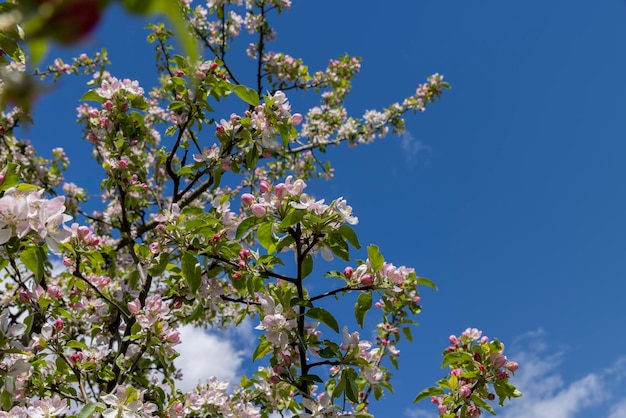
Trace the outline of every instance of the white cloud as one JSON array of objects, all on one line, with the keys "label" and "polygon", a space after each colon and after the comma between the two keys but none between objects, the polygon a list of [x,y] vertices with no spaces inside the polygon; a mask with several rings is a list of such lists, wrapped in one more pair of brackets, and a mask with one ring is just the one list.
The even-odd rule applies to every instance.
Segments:
[{"label": "white cloud", "polygon": [[401,140],[401,147],[405,154],[406,161],[408,165],[411,169],[415,167],[417,163],[417,158],[420,153],[428,152],[432,150],[429,147],[421,141],[416,138],[408,131],[402,135]]},{"label": "white cloud", "polygon": [[[520,369],[511,381],[525,394],[522,398],[513,400],[500,416],[504,418],[520,418],[524,417],[543,418],[567,418],[589,416],[589,408],[596,408],[612,403],[617,396],[619,403],[626,403],[626,398],[619,400],[623,395],[623,391],[614,391],[616,380],[620,379],[625,369],[626,360],[621,358],[607,369],[599,369],[569,382],[565,382],[559,371],[565,360],[565,353],[561,351],[549,354],[544,331],[540,329],[525,335],[513,344],[513,350],[508,350],[512,358],[520,363]],[[612,411],[608,418],[626,418],[623,409]]]},{"label": "white cloud", "polygon": [[[227,380],[234,384],[241,373],[240,368],[244,359],[245,352],[239,349],[235,338],[230,338],[230,332],[212,333],[189,325],[179,328],[181,335],[181,344],[175,347],[180,355],[175,361],[176,367],[182,370],[183,380],[176,386],[184,392],[192,391],[200,380],[203,384],[209,378],[214,376],[221,380]],[[237,330],[237,333],[246,332]]]},{"label": "white cloud", "polygon": [[613,405],[610,410],[610,415],[606,418],[626,418],[626,399],[624,399],[619,402]]},{"label": "white cloud", "polygon": [[409,417],[410,418],[434,418],[438,417],[438,414],[435,406],[433,406],[429,413],[425,410],[419,409],[407,409],[405,412],[405,416]]}]

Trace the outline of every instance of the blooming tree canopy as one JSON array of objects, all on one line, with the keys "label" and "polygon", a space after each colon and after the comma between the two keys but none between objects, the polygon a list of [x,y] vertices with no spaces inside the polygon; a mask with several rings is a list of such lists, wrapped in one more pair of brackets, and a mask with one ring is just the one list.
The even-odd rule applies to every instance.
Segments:
[{"label": "blooming tree canopy", "polygon": [[[392,389],[392,369],[399,366],[399,340],[411,340],[415,317],[421,310],[420,288],[436,286],[409,267],[393,265],[374,244],[362,249],[363,261],[352,257],[362,247],[354,230],[358,213],[342,197],[320,199],[307,193],[307,183],[317,177],[333,178],[330,162],[324,160],[324,151],[331,146],[367,144],[387,134],[403,132],[405,114],[423,112],[450,86],[434,73],[402,101],[356,116],[349,115],[344,104],[361,59],[346,55],[329,60],[328,67],[312,72],[302,59],[270,49],[276,34],[270,22],[291,7],[291,0],[121,1],[130,13],[160,12],[168,22],[150,24],[147,41],[155,46],[159,83],[154,87],[110,73],[106,50],[91,56],[82,54],[70,62],[43,59],[49,42],[65,45],[80,42],[103,16],[108,0],[27,0],[0,3],[1,146],[0,151],[0,260],[3,290],[0,308],[0,417],[166,417],[371,416],[370,404]],[[441,417],[474,417],[493,409],[489,401],[521,396],[508,379],[519,365],[505,357],[503,344],[471,328],[451,338],[442,358],[448,374],[434,386],[421,392],[415,400],[431,399]],[[100,209],[86,211],[87,191],[63,176],[69,162],[61,147],[53,149],[51,160],[41,157],[19,127],[31,123],[33,98],[43,92],[40,86],[71,74],[85,75],[86,87],[76,117],[102,171]],[[238,326],[247,320],[255,324],[258,337],[251,357],[259,369],[235,383],[209,376],[189,393],[179,389],[179,372],[174,365],[183,324],[221,328]],[[379,317],[374,340],[363,339],[371,330],[351,329],[336,316],[336,300],[353,303],[355,323],[363,329],[366,314]],[[242,69],[231,65],[235,38],[248,38],[249,69],[255,70],[255,86],[240,83]],[[307,110],[291,108],[289,97],[305,90],[317,93],[320,104]],[[346,262],[343,271],[325,269],[323,263],[336,257]],[[225,113],[222,99],[238,98],[237,111]]]}]

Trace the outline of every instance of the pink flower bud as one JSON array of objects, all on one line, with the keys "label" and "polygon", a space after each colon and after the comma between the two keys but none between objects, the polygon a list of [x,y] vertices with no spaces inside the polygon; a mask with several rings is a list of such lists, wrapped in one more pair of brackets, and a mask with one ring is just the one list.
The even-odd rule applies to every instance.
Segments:
[{"label": "pink flower bud", "polygon": [[260,218],[265,216],[267,212],[267,208],[262,204],[254,204],[250,207],[252,212],[254,216]]},{"label": "pink flower bud", "polygon": [[60,297],[61,295],[61,288],[57,285],[50,285],[49,287],[48,285],[47,293],[51,298],[56,299]]},{"label": "pink flower bud", "polygon": [[448,409],[446,405],[440,404],[437,407],[439,414],[443,414],[447,412]]},{"label": "pink flower bud", "polygon": [[152,242],[149,246],[149,251],[153,254],[158,254],[160,251],[160,247],[158,242]]},{"label": "pink flower bud", "polygon": [[239,257],[243,260],[247,260],[250,256],[251,255],[249,250],[245,249],[241,249],[239,252]]},{"label": "pink flower bud", "polygon": [[300,124],[301,123],[303,118],[301,114],[300,113],[296,113],[292,115],[291,120],[292,125],[296,126]]},{"label": "pink flower bud", "polygon": [[137,314],[141,309],[141,302],[138,300],[140,299],[136,299],[132,302],[128,302],[127,306],[129,310],[132,314]]},{"label": "pink flower bud", "polygon": [[458,342],[458,338],[456,336],[452,335],[450,335],[449,340],[450,343],[454,345],[456,345]]},{"label": "pink flower bud", "polygon": [[266,180],[262,180],[260,183],[259,189],[261,193],[265,193],[266,192],[270,189],[270,185],[269,184]]},{"label": "pink flower bud", "polygon": [[463,385],[459,390],[459,394],[461,397],[466,398],[470,396],[472,391],[470,386],[468,385]]},{"label": "pink flower bud", "polygon": [[268,378],[268,379],[270,383],[274,384],[278,384],[281,380],[279,376],[273,375]]},{"label": "pink flower bud", "polygon": [[461,369],[457,369],[459,368],[451,370],[450,375],[454,376],[459,377],[461,373]]},{"label": "pink flower bud", "polygon": [[361,277],[360,282],[363,286],[369,286],[373,285],[374,282],[371,274],[365,274]]},{"label": "pink flower bud", "polygon": [[181,341],[180,336],[180,332],[178,331],[172,331],[167,337],[167,341],[173,345],[179,344]]},{"label": "pink flower bud", "polygon": [[221,168],[225,171],[228,171],[232,168],[232,164],[230,160],[228,159],[223,159],[220,164]]},{"label": "pink flower bud", "polygon": [[77,363],[83,360],[83,356],[82,352],[76,352],[78,353],[73,353],[70,357],[70,358],[73,363]]},{"label": "pink flower bud", "polygon": [[514,372],[519,368],[519,366],[518,362],[514,361],[511,361],[506,364],[506,368],[511,371]]},{"label": "pink flower bud", "polygon": [[507,361],[507,360],[505,356],[500,353],[491,353],[489,357],[491,363],[494,367],[499,368],[504,367]]},{"label": "pink flower bud", "polygon": [[249,207],[250,206],[254,203],[255,199],[253,195],[249,193],[244,193],[241,197],[242,204]]},{"label": "pink flower bud", "polygon": [[287,186],[283,183],[278,183],[274,188],[274,194],[277,198],[281,200],[287,195],[288,191]]},{"label": "pink flower bud", "polygon": [[62,318],[58,318],[54,323],[54,327],[58,332],[58,330],[62,330],[64,327],[64,322]]},{"label": "pink flower bud", "polygon": [[349,266],[345,268],[344,267],[343,273],[346,278],[351,278],[353,274],[353,268]]}]

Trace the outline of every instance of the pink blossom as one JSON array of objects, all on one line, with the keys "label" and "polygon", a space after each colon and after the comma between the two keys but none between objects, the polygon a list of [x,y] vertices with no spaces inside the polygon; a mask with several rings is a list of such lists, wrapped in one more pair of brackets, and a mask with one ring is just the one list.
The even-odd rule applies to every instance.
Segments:
[{"label": "pink blossom", "polygon": [[262,204],[256,203],[257,204],[252,204],[250,208],[254,216],[259,217],[263,217],[267,214],[267,210],[266,206]]},{"label": "pink blossom", "polygon": [[295,126],[299,125],[302,121],[303,117],[300,113],[296,113],[292,115],[291,119],[291,123]]},{"label": "pink blossom", "polygon": [[360,283],[364,286],[372,286],[374,283],[374,281],[371,274],[364,274],[360,279]]},{"label": "pink blossom", "polygon": [[255,199],[255,198],[252,194],[248,193],[244,193],[241,197],[242,204],[245,206],[250,206],[254,203]]},{"label": "pink blossom", "polygon": [[460,387],[459,391],[459,395],[464,398],[466,398],[470,396],[472,392],[472,390],[470,386],[468,385],[464,385]]},{"label": "pink blossom", "polygon": [[128,303],[127,306],[129,310],[132,314],[137,314],[141,309],[142,308],[141,303],[138,298],[133,301]]},{"label": "pink blossom", "polygon": [[518,362],[514,361],[511,361],[506,364],[506,368],[511,371],[514,372],[519,368],[519,366]]}]

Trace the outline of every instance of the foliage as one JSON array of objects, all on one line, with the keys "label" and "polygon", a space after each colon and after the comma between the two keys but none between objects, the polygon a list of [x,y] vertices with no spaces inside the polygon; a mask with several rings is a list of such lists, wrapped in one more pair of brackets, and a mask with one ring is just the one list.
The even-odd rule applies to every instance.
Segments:
[{"label": "foliage", "polygon": [[[368,111],[360,117],[349,116],[344,104],[353,77],[360,71],[360,59],[346,55],[330,61],[328,68],[311,73],[302,59],[267,49],[275,34],[269,18],[290,8],[289,0],[210,1],[202,6],[187,1],[121,2],[131,13],[166,13],[170,22],[149,25],[148,41],[154,45],[161,82],[148,92],[137,82],[110,75],[106,50],[65,63],[57,58],[47,65],[42,61],[49,42],[69,44],[82,40],[100,19],[109,2],[94,0],[30,0],[0,5],[2,95],[0,173],[0,260],[4,292],[0,317],[0,401],[4,416],[150,417],[217,416],[368,416],[370,403],[392,389],[390,365],[398,367],[398,341],[411,339],[415,316],[421,312],[419,286],[436,287],[412,269],[389,264],[375,245],[367,246],[367,259],[354,261],[350,252],[362,246],[352,226],[359,222],[343,197],[326,203],[305,193],[306,183],[317,176],[332,178],[332,167],[322,159],[326,148],[340,144],[359,145],[404,129],[404,114],[425,111],[448,87],[439,74],[434,74],[409,97],[380,111]],[[61,148],[54,148],[52,160],[40,157],[30,143],[18,137],[18,126],[30,122],[32,100],[44,90],[31,73],[48,83],[68,74],[91,74],[77,117],[103,171],[101,186],[102,209],[85,212],[86,191],[63,177],[69,161]],[[491,412],[492,386],[501,400],[520,395],[507,380],[518,365],[505,359],[501,343],[481,338],[477,330],[468,330],[445,351],[443,366],[451,366],[450,375],[415,399],[433,396],[442,417],[475,416],[483,409]],[[254,320],[260,335],[252,357],[261,367],[233,388],[211,376],[189,394],[177,388],[176,352],[181,326],[223,327],[236,326]],[[348,293],[355,294],[354,321],[362,328],[367,314],[380,316],[375,342],[364,340],[333,314],[333,300],[349,301]],[[230,65],[231,47],[245,29],[252,40],[246,51],[257,74],[254,88],[239,83],[240,71]],[[321,102],[303,115],[292,110],[286,95],[306,90],[317,92]],[[322,291],[318,271],[334,256],[350,264],[342,271],[329,271]],[[222,118],[224,98],[237,96],[239,111]],[[68,225],[73,216],[83,222]],[[52,268],[61,259],[63,268]]]}]

